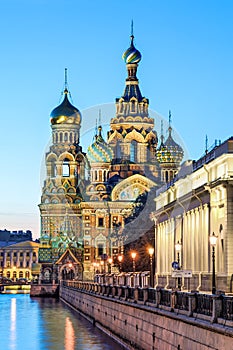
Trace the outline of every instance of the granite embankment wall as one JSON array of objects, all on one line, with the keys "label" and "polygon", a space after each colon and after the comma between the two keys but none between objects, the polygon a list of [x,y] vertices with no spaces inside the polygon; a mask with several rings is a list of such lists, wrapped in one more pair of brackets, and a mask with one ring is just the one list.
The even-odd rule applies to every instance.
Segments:
[{"label": "granite embankment wall", "polygon": [[217,323],[215,318],[202,315],[201,319],[194,313],[187,312],[167,307],[156,306],[144,301],[139,301],[138,293],[134,291],[134,298],[116,296],[114,292],[110,295],[105,294],[102,289],[97,286],[94,288],[87,285],[77,285],[65,282],[60,284],[60,298],[72,307],[88,318],[92,323],[106,332],[124,343],[126,349],[161,350],[173,350],[177,349],[184,350],[233,350],[233,322],[226,320],[220,324]]}]

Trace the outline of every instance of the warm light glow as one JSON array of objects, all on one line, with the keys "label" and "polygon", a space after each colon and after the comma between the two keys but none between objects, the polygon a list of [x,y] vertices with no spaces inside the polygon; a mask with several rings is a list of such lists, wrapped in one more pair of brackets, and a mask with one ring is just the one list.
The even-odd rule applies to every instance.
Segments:
[{"label": "warm light glow", "polygon": [[151,247],[147,250],[149,251],[149,255],[152,256],[154,253],[154,249],[155,248]]},{"label": "warm light glow", "polygon": [[123,258],[123,256],[121,255],[118,256],[118,261],[121,262],[122,262]]},{"label": "warm light glow", "polygon": [[178,252],[182,251],[181,250],[181,246],[182,246],[180,242],[179,244],[179,240],[175,246],[175,250]]},{"label": "warm light glow", "polygon": [[212,246],[216,246],[217,241],[218,237],[218,235],[217,237],[213,231],[212,236],[211,234],[209,238],[210,240],[210,245]]},{"label": "warm light glow", "polygon": [[137,253],[136,252],[132,252],[131,255],[132,259],[134,260],[136,257]]},{"label": "warm light glow", "polygon": [[114,259],[110,258],[108,260],[109,264],[112,264],[113,260]]},{"label": "warm light glow", "polygon": [[70,263],[68,265],[70,269],[73,265],[71,264],[73,263]]},{"label": "warm light glow", "polygon": [[104,264],[104,261],[102,259],[100,263],[103,267]]},{"label": "warm light glow", "polygon": [[65,337],[64,341],[65,343],[65,350],[74,350],[75,348],[75,331],[72,323],[68,316],[67,318],[66,316],[65,331]]}]

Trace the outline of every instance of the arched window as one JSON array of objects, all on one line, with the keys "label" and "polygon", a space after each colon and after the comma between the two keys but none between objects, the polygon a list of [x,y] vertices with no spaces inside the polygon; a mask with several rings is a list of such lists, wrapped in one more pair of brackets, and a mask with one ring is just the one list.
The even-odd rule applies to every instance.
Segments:
[{"label": "arched window", "polygon": [[52,160],[51,163],[51,176],[52,178],[56,177],[56,167],[55,160]]},{"label": "arched window", "polygon": [[120,160],[121,158],[121,152],[120,143],[121,142],[117,141],[115,149],[115,158]]},{"label": "arched window", "polygon": [[63,134],[61,132],[59,135],[60,142],[62,142],[63,138]]},{"label": "arched window", "polygon": [[136,162],[136,156],[137,144],[135,140],[133,140],[130,145],[130,161],[132,162]]},{"label": "arched window", "polygon": [[64,141],[67,142],[68,140],[68,134],[69,133],[65,132],[64,137]]},{"label": "arched window", "polygon": [[68,159],[64,159],[62,166],[62,176],[65,177],[69,177],[70,175],[70,170],[69,161]]}]

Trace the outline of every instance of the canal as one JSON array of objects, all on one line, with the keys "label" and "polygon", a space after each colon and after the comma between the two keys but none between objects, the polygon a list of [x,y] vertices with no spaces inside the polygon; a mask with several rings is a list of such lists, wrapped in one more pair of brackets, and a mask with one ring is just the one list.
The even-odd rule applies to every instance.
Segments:
[{"label": "canal", "polygon": [[0,349],[9,350],[93,350],[116,350],[123,348],[95,327],[84,318],[60,301],[50,298],[32,298],[27,294],[0,294]]}]

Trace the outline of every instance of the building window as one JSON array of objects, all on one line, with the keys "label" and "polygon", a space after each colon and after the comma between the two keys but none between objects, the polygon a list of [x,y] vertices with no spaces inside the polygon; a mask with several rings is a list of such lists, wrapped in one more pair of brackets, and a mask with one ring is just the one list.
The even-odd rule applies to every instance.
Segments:
[{"label": "building window", "polygon": [[130,161],[132,162],[136,162],[136,154],[137,144],[135,140],[133,140],[130,145]]},{"label": "building window", "polygon": [[10,278],[10,271],[7,271],[7,275],[6,273],[7,278]]},{"label": "building window", "polygon": [[103,227],[104,225],[104,218],[98,218],[98,227]]},{"label": "building window", "polygon": [[103,244],[98,244],[97,250],[98,248],[98,254],[97,252],[98,256],[102,256],[104,253],[104,248]]},{"label": "building window", "polygon": [[20,271],[19,274],[19,278],[23,278],[23,271]]},{"label": "building window", "polygon": [[64,177],[68,177],[70,176],[70,172],[69,161],[68,159],[64,159],[62,166],[62,176]]}]

